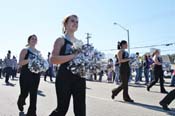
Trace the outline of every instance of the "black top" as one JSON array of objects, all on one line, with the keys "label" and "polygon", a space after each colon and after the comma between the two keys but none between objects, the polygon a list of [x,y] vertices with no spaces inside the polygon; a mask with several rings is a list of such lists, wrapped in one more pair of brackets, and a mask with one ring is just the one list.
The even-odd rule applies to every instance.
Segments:
[{"label": "black top", "polygon": [[[65,41],[63,46],[62,47],[60,51],[60,54],[58,55],[68,55],[72,54],[73,49],[72,51],[72,44],[73,46],[72,42],[71,42],[68,40],[64,38],[64,42]],[[67,68],[67,67],[69,63],[70,62],[67,62],[62,64],[61,63],[60,68],[64,68],[62,67],[66,68]]]},{"label": "black top", "polygon": [[[122,59],[129,59],[129,53],[128,52],[123,50],[122,53]],[[123,66],[124,65],[128,67],[129,67],[129,61],[121,63],[120,62],[120,67],[122,65]]]},{"label": "black top", "polygon": [[[21,75],[22,75],[26,77],[26,76],[29,76],[29,75],[32,74],[32,75],[38,75],[39,77],[40,73],[37,74],[32,72],[28,69],[28,64],[26,64],[21,67]],[[35,54],[30,51],[29,49],[27,49],[27,53],[24,59],[25,60],[29,59],[29,58],[32,58]],[[29,73],[31,73],[29,74]]]}]

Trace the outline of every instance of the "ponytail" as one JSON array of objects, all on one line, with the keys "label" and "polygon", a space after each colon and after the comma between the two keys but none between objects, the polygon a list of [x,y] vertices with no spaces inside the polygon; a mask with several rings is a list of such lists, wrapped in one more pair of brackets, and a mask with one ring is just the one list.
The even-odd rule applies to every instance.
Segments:
[{"label": "ponytail", "polygon": [[120,42],[118,40],[118,47],[117,45],[118,49],[121,49],[124,44],[127,44],[127,41],[123,40]]},{"label": "ponytail", "polygon": [[118,50],[121,49],[120,42],[118,40],[117,48]]}]

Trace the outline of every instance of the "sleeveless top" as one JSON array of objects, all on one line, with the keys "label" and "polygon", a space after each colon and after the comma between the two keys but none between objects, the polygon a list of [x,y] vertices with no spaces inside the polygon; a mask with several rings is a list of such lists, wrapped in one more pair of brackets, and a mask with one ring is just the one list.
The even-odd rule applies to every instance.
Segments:
[{"label": "sleeveless top", "polygon": [[[26,64],[22,66],[21,69],[21,74],[29,75],[27,74],[30,73],[37,75],[37,74],[31,72],[28,68],[28,64]],[[34,54],[28,49],[27,48],[27,53],[24,59],[25,60],[26,60],[31,57],[33,57]],[[38,75],[39,75],[39,74],[38,73]]]},{"label": "sleeveless top", "polygon": [[[122,59],[128,59],[129,57],[129,53],[128,52],[124,50],[125,51],[121,51],[123,52],[122,55]],[[120,66],[125,66],[129,67],[129,61],[121,63],[120,62]]]},{"label": "sleeveless top", "polygon": [[[163,63],[162,58],[159,56],[157,56],[157,59],[159,63]],[[156,56],[154,56],[153,58],[155,61]],[[157,65],[156,63],[155,65]],[[161,66],[160,64],[159,66]],[[153,62],[154,62],[154,61],[153,60]]]},{"label": "sleeveless top", "polygon": [[[61,49],[60,52],[59,56],[60,55],[71,55],[73,50],[72,51],[72,47],[73,43],[69,41],[69,40],[64,37],[64,44]],[[60,69],[63,69],[61,68],[67,69],[67,67],[69,64],[69,62],[65,62],[67,63],[64,63],[60,65]]]}]

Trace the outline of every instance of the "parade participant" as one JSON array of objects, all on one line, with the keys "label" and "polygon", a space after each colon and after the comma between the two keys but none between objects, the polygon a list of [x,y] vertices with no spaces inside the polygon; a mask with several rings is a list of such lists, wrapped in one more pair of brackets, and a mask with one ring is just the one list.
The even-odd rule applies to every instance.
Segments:
[{"label": "parade participant", "polygon": [[7,85],[10,84],[9,81],[9,79],[12,74],[12,62],[11,55],[11,51],[9,50],[7,54],[7,56],[4,60],[5,68],[4,67],[5,77],[5,82]]},{"label": "parade participant", "polygon": [[118,87],[118,88],[113,89],[112,92],[112,97],[111,95],[112,99],[116,98],[114,97],[117,96],[120,91],[123,90],[123,97],[124,101],[129,102],[134,102],[130,97],[128,93],[128,83],[130,76],[130,68],[129,61],[130,61],[129,57],[129,53],[124,50],[127,49],[127,42],[124,40],[120,42],[119,48],[120,48],[117,54],[119,64],[119,68],[121,83]]},{"label": "parade participant", "polygon": [[168,107],[168,106],[175,98],[175,89],[174,89],[168,93],[159,103],[162,107],[164,110],[168,110],[170,111],[170,109]]},{"label": "parade participant", "polygon": [[20,111],[23,111],[23,107],[25,104],[25,100],[27,97],[29,93],[30,95],[30,104],[26,116],[36,116],[36,112],[37,98],[37,93],[40,80],[40,73],[34,73],[29,70],[28,65],[30,61],[31,60],[32,60],[33,55],[38,54],[39,52],[35,47],[37,43],[37,36],[35,35],[31,35],[30,37],[29,35],[28,41],[27,48],[22,49],[21,54],[20,52],[19,64],[21,68],[19,81],[20,83],[20,94],[17,103],[18,107]]},{"label": "parade participant", "polygon": [[17,65],[17,60],[15,56],[13,56],[12,61],[12,77],[13,81],[16,76],[17,74],[18,63]]},{"label": "parade participant", "polygon": [[57,102],[57,106],[55,110],[49,115],[52,116],[65,116],[69,107],[69,103],[70,101],[71,95],[73,96],[74,112],[75,116],[86,116],[86,112],[85,95],[86,92],[85,91],[86,85],[85,78],[82,78],[78,75],[74,74],[67,68],[69,65],[69,61],[73,60],[76,56],[76,54],[72,54],[71,52],[73,43],[76,39],[74,35],[74,32],[77,31],[78,27],[78,17],[75,15],[71,15],[67,17],[66,17],[63,22],[63,29],[64,37],[62,37],[58,38],[55,42],[54,47],[52,52],[51,61],[54,64],[60,64],[60,66],[56,76],[56,80],[55,87],[56,85]]},{"label": "parade participant", "polygon": [[144,70],[145,82],[146,86],[149,82],[149,70],[150,66],[149,68],[149,63],[147,54],[145,54],[144,57]]},{"label": "parade participant", "polygon": [[162,62],[160,57],[160,53],[159,50],[155,50],[153,54],[153,59],[154,63],[153,70],[154,76],[154,80],[152,81],[151,82],[147,87],[147,91],[150,91],[150,88],[157,83],[160,78],[160,89],[161,93],[167,93],[167,92],[164,87],[163,71],[162,66]]},{"label": "parade participant", "polygon": [[44,80],[45,82],[48,75],[50,78],[51,83],[53,80],[52,81],[53,73],[53,65],[50,61],[50,52],[48,52],[48,59],[47,60],[49,64],[49,68],[45,73],[44,78]]}]

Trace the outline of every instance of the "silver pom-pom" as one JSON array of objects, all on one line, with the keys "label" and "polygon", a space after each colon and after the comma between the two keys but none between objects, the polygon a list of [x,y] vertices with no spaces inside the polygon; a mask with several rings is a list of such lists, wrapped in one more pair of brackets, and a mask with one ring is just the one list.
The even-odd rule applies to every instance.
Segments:
[{"label": "silver pom-pom", "polygon": [[28,68],[32,73],[36,73],[36,74],[47,71],[48,67],[49,69],[49,64],[48,63],[42,56],[38,54],[39,55],[32,55],[29,59]]},{"label": "silver pom-pom", "polygon": [[[85,77],[89,73],[93,72],[94,69],[100,68],[99,63],[101,60],[102,59],[104,58],[104,54],[101,54],[103,53],[96,51],[98,50],[95,50],[93,46],[89,44],[85,44],[83,45],[82,41],[78,40],[79,41],[75,41],[73,45],[74,50],[73,51],[77,52],[77,50],[79,54],[71,61],[69,63],[69,67],[68,65],[67,69],[71,70],[72,73],[75,74],[79,75],[81,77]],[[75,46],[77,47],[74,47]]]}]

